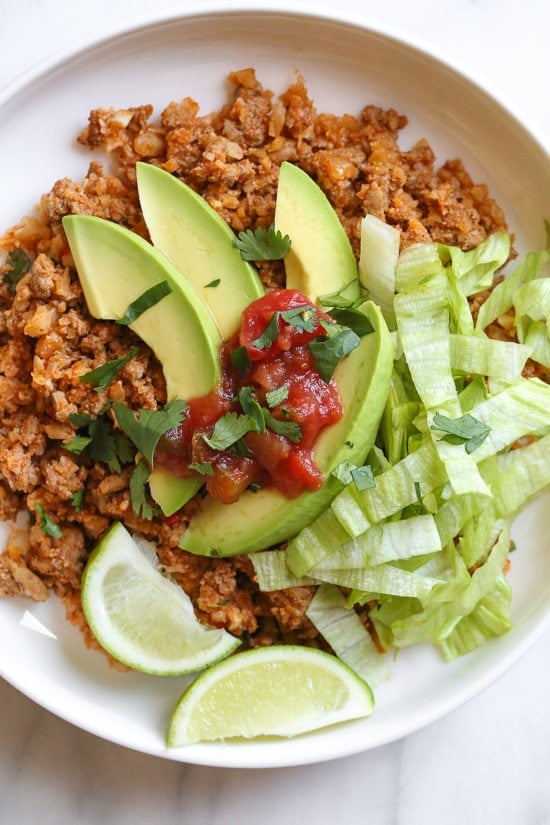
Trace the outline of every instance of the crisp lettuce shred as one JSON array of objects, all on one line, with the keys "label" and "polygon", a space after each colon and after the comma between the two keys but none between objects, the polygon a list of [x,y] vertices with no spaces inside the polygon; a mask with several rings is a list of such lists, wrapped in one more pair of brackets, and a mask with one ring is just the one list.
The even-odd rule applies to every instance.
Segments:
[{"label": "crisp lettuce shred", "polygon": [[[379,653],[420,643],[435,644],[446,661],[465,654],[511,628],[511,589],[506,577],[512,521],[527,504],[550,488],[550,385],[532,374],[546,375],[550,365],[550,225],[545,250],[527,255],[503,279],[499,273],[510,257],[510,237],[498,232],[469,253],[443,244],[415,244],[398,254],[397,233],[371,217],[363,222],[360,272],[364,284],[381,304],[395,343],[394,369],[389,396],[375,447],[366,460],[374,474],[375,486],[361,491],[351,480],[323,514],[291,540],[285,549],[250,555],[260,588],[267,591],[303,585],[317,585],[307,615],[336,654],[372,685],[387,677],[386,658]],[[496,339],[489,328],[497,320],[512,333],[509,340]],[[490,288],[488,296],[474,316],[470,297]],[[366,606],[367,620],[362,622],[353,606]],[[540,368],[526,370],[528,362]]]}]

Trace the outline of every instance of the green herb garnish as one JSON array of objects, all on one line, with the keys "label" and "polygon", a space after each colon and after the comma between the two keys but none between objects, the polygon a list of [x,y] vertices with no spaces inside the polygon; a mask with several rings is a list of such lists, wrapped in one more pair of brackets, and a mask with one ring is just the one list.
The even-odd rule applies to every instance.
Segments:
[{"label": "green herb garnish", "polygon": [[467,453],[470,454],[482,444],[490,433],[491,428],[468,413],[456,419],[453,419],[441,414],[436,413],[433,418],[431,428],[432,430],[439,431],[446,433],[441,439],[452,444],[463,444]]},{"label": "green herb garnish", "polygon": [[133,511],[135,515],[149,521],[156,515],[156,511],[149,503],[146,492],[146,485],[150,475],[150,468],[146,461],[142,458],[138,462],[130,477],[129,487],[132,506]]},{"label": "green herb garnish", "polygon": [[113,407],[119,426],[148,461],[149,465],[153,466],[153,457],[155,449],[160,438],[164,433],[180,424],[188,406],[186,402],[175,398],[165,408],[158,410],[148,410],[144,409],[134,412],[120,402],[115,402]]},{"label": "green herb garnish", "polygon": [[204,285],[205,288],[214,288],[218,286],[221,282],[221,278],[217,278]]},{"label": "green herb garnish", "polygon": [[212,464],[209,462],[202,462],[198,463],[189,463],[188,468],[197,472],[201,475],[206,476],[212,476],[214,472]]},{"label": "green herb garnish", "polygon": [[31,258],[21,249],[9,251],[7,258],[7,263],[10,267],[4,275],[3,279],[11,293],[15,293],[17,283],[30,271],[32,263]]},{"label": "green herb garnish", "polygon": [[345,308],[333,308],[330,312],[330,316],[339,324],[344,327],[348,327],[360,337],[374,332],[374,328],[369,318],[363,313],[351,307]]},{"label": "green herb garnish", "polygon": [[317,324],[317,313],[314,307],[306,304],[287,310],[277,311],[274,312],[268,324],[261,335],[250,343],[257,349],[266,349],[277,340],[279,333],[279,319],[293,327],[299,332],[313,332]]},{"label": "green herb garnish", "polygon": [[126,355],[112,360],[79,377],[79,382],[92,384],[96,392],[104,391],[107,387],[116,377],[125,365],[136,356],[140,348],[133,346]]},{"label": "green herb garnish", "polygon": [[252,346],[257,349],[267,349],[276,341],[279,333],[279,327],[278,325],[280,314],[279,312],[274,312],[268,324],[261,335],[251,342]]},{"label": "green herb garnish", "polygon": [[258,227],[254,230],[249,229],[245,231],[240,232],[234,242],[235,247],[239,250],[242,258],[247,261],[256,261],[275,260],[282,259],[289,251],[291,244],[290,238],[286,235],[284,237],[279,230],[276,230],[273,224],[267,228],[263,227]]},{"label": "green herb garnish", "polygon": [[228,412],[216,421],[212,434],[209,436],[202,434],[202,438],[212,449],[222,451],[234,446],[246,433],[256,430],[255,421],[251,416],[246,414],[242,415],[234,412]]},{"label": "green herb garnish", "polygon": [[104,413],[96,418],[89,415],[76,413],[68,416],[69,420],[80,430],[84,430],[84,434],[78,434],[70,441],[63,444],[64,448],[77,455],[84,453],[89,459],[106,463],[114,472],[121,473],[121,465],[129,463],[133,460],[135,451],[131,443],[123,434],[113,432],[111,420]]},{"label": "green herb garnish", "polygon": [[288,397],[289,391],[286,386],[281,386],[273,390],[266,392],[265,398],[269,408],[273,408],[278,405],[284,402]]},{"label": "green herb garnish", "polygon": [[39,516],[39,520],[40,526],[43,532],[50,537],[58,540],[62,534],[62,528],[54,521],[51,518],[46,512],[44,508],[40,503],[36,503],[35,508]]},{"label": "green herb garnish", "polygon": [[254,424],[254,430],[261,433],[265,432],[266,424],[264,417],[264,410],[253,395],[250,387],[245,386],[240,389],[238,395],[238,399],[244,414],[249,416]]},{"label": "green herb garnish", "polygon": [[71,495],[71,502],[74,508],[77,512],[81,512],[83,504],[84,494],[85,491],[84,488],[81,488]]},{"label": "green herb garnish", "polygon": [[240,346],[231,351],[230,356],[231,363],[233,367],[240,375],[244,375],[251,366],[251,361],[246,346]]},{"label": "green herb garnish", "polygon": [[117,323],[123,325],[130,325],[142,314],[148,309],[155,305],[173,291],[168,281],[163,281],[156,284],[144,292],[134,301],[129,305],[123,317],[117,320]]},{"label": "green herb garnish", "polygon": [[360,337],[348,327],[341,327],[336,324],[332,325],[326,324],[325,328],[329,334],[317,338],[310,342],[309,348],[314,357],[318,373],[325,382],[329,383],[340,360],[348,355],[360,344]]}]

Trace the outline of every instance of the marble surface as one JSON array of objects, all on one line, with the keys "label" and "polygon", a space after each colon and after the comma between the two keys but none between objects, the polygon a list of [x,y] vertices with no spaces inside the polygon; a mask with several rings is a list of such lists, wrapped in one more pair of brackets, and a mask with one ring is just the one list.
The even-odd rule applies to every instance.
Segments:
[{"label": "marble surface", "polygon": [[[550,678],[550,632],[546,632],[535,646],[509,673],[465,706],[411,736],[373,751],[329,763],[288,769],[252,771],[204,768],[174,763],[128,751],[83,732],[43,710],[6,683],[0,681],[0,823],[24,825],[163,823],[267,825],[303,823],[308,820],[321,824],[369,821],[375,825],[486,825],[540,825],[550,822],[550,704],[547,697]],[[409,32],[444,51],[470,68],[519,107],[543,135],[550,132],[548,35],[550,8],[545,0],[424,0],[420,5],[400,0],[375,5],[367,0],[304,0],[303,5],[337,6]],[[86,5],[68,0],[0,0],[0,87],[58,49],[152,14],[150,0],[98,0]],[[161,13],[189,7],[182,0],[162,0],[154,5]]]}]

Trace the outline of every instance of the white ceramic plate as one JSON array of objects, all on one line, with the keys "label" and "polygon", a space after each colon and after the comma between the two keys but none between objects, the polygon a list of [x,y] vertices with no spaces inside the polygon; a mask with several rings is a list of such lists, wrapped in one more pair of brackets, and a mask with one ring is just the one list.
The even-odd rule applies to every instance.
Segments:
[{"label": "white ceramic plate", "polygon": [[[93,45],[28,75],[0,97],[0,177],[4,194],[0,204],[0,230],[14,224],[60,176],[83,178],[92,155],[75,145],[91,107],[154,104],[157,112],[170,100],[192,95],[206,112],[224,101],[225,75],[232,70],[254,65],[260,80],[276,92],[282,91],[300,71],[319,110],[357,113],[366,102],[393,107],[409,116],[410,123],[400,139],[403,149],[422,136],[428,137],[440,160],[460,156],[476,180],[488,182],[493,195],[504,206],[521,252],[542,247],[544,240],[543,217],[550,217],[550,167],[547,150],[503,104],[442,58],[387,30],[368,28],[355,19],[315,16],[312,12],[268,11],[260,10],[204,12],[147,25]],[[548,498],[531,507],[516,523],[515,536],[518,546],[512,568],[514,630],[453,664],[444,664],[430,648],[404,651],[392,666],[393,678],[377,690],[377,709],[372,718],[292,740],[200,745],[168,752],[163,741],[168,717],[186,681],[113,672],[100,654],[88,651],[54,599],[38,606],[18,600],[0,602],[1,674],[21,691],[52,712],[97,735],[142,752],[191,763],[235,767],[266,767],[309,763],[347,755],[390,742],[448,713],[491,683],[527,650],[544,628],[550,613],[550,556],[545,528]]]}]

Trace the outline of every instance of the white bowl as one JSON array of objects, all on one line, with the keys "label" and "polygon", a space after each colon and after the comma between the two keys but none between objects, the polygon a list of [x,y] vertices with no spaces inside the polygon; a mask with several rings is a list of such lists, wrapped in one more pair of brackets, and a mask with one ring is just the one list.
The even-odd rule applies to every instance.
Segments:
[{"label": "white bowl", "polygon": [[[92,155],[77,147],[75,140],[93,107],[154,104],[157,112],[172,99],[195,96],[204,113],[224,102],[225,76],[232,70],[252,65],[263,84],[280,93],[301,72],[319,111],[358,113],[367,102],[395,108],[409,117],[410,124],[401,135],[402,149],[426,135],[440,161],[460,156],[475,180],[488,183],[492,195],[503,205],[520,252],[543,247],[545,217],[550,217],[550,166],[547,148],[511,109],[446,60],[403,35],[342,15],[318,15],[311,11],[267,10],[265,2],[259,10],[249,4],[238,11],[223,7],[160,20],[123,32],[71,54],[61,56],[9,86],[0,99],[0,175],[4,197],[0,205],[0,230],[4,230],[29,211],[59,177],[83,178]],[[348,755],[392,741],[448,713],[483,689],[526,652],[547,625],[550,614],[550,555],[545,530],[547,497],[529,508],[516,522],[514,533],[518,548],[512,570],[514,629],[461,660],[445,665],[428,646],[404,651],[392,665],[393,678],[377,689],[377,708],[372,718],[289,740],[200,745],[167,751],[164,738],[168,718],[186,682],[181,678],[156,678],[136,673],[124,674],[110,670],[101,654],[86,650],[78,633],[65,621],[63,609],[54,598],[39,606],[18,600],[0,602],[1,675],[43,707],[86,730],[138,751],[196,764],[237,767],[267,767],[310,763]],[[36,129],[40,130],[40,148],[35,147]]]}]

